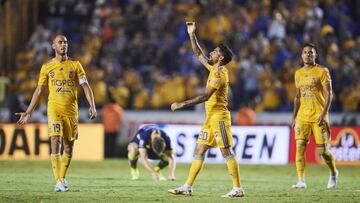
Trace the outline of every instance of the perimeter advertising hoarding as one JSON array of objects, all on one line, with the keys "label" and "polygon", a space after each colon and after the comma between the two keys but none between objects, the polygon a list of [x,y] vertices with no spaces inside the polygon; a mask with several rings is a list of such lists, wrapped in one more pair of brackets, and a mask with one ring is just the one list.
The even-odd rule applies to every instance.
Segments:
[{"label": "perimeter advertising hoarding", "polygon": [[[286,126],[232,126],[233,140],[233,149],[236,154],[238,161],[243,164],[288,164],[290,127]],[[171,137],[172,145],[176,152],[177,162],[190,163],[193,158],[197,137],[201,129],[201,125],[162,125],[161,128]],[[206,163],[221,163],[225,162],[218,148],[211,148],[206,155]]]},{"label": "perimeter advertising hoarding", "polygon": [[[337,126],[335,127],[331,127],[331,140],[329,144],[329,150],[333,153],[336,164],[341,165],[360,165],[360,127]],[[316,152],[316,146],[313,138],[311,138],[306,151],[306,161],[309,163],[324,163],[322,159]],[[296,152],[294,136],[294,132],[292,129],[291,133],[290,150],[289,162],[295,162],[295,152]]]},{"label": "perimeter advertising hoarding", "polygon": [[[0,124],[0,160],[9,159],[13,160],[22,159],[50,159],[50,144],[47,132],[48,128],[47,124],[28,124],[23,127],[20,127],[13,124]],[[73,159],[77,160],[103,160],[104,135],[103,126],[100,124],[79,124],[78,128],[79,130],[79,138],[75,142]]]}]

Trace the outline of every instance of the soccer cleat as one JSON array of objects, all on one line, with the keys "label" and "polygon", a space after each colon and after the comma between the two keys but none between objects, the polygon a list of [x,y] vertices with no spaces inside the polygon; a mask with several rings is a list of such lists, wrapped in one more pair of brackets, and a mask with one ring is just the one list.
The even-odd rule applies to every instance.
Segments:
[{"label": "soccer cleat", "polygon": [[138,180],[139,178],[139,170],[136,168],[137,169],[131,168],[131,180]]},{"label": "soccer cleat", "polygon": [[167,180],[161,172],[160,171],[158,172],[159,176],[159,180],[162,181],[166,181]]},{"label": "soccer cleat", "polygon": [[192,194],[192,188],[190,187],[186,187],[182,186],[174,189],[169,189],[168,192],[175,195],[180,195],[191,196]]},{"label": "soccer cleat", "polygon": [[244,197],[245,193],[244,189],[243,188],[239,188],[237,189],[233,188],[230,192],[226,194],[221,196],[222,197],[231,197],[229,198],[236,197]]},{"label": "soccer cleat", "polygon": [[55,185],[54,190],[56,192],[66,192],[67,190],[62,182],[59,182]]},{"label": "soccer cleat", "polygon": [[69,190],[69,186],[67,181],[64,177],[61,181],[66,191],[68,191]]},{"label": "soccer cleat", "polygon": [[339,173],[337,169],[335,172],[335,175],[333,175],[330,173],[329,179],[327,187],[329,189],[335,188],[337,184],[338,180]]},{"label": "soccer cleat", "polygon": [[302,181],[300,180],[294,185],[292,185],[292,188],[302,188],[306,189],[307,187],[306,183],[304,182],[306,181]]}]

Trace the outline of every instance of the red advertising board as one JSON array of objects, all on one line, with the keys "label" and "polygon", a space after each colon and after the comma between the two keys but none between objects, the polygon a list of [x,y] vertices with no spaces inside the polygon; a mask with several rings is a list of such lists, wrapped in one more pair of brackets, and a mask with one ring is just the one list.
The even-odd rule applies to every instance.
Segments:
[{"label": "red advertising board", "polygon": [[[332,153],[333,153],[335,160],[338,165],[360,165],[360,127],[338,126],[334,127],[331,127],[331,140],[329,148]],[[316,150],[316,146],[313,137],[311,137],[310,142],[307,146],[306,151],[306,159],[307,163],[323,163],[323,160],[317,155]],[[292,129],[291,133],[290,138],[289,163],[295,163],[296,144],[294,138],[294,132]]]}]

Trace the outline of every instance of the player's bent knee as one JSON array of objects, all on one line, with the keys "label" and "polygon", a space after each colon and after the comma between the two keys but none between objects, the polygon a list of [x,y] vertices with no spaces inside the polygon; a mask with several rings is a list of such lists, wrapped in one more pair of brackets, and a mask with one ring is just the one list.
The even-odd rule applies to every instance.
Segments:
[{"label": "player's bent knee", "polygon": [[196,149],[195,155],[196,154],[198,156],[204,156],[207,150],[208,150],[208,146],[201,144],[197,144]]},{"label": "player's bent knee", "polygon": [[231,159],[233,155],[231,151],[231,148],[229,147],[225,148],[220,148],[220,150],[222,154],[222,155],[226,160],[228,156],[229,158],[230,156],[230,160]]},{"label": "player's bent knee", "polygon": [[317,145],[316,150],[319,156],[321,156],[326,155],[326,154],[328,150],[328,148],[324,145]]},{"label": "player's bent knee", "polygon": [[306,146],[307,142],[308,141],[302,140],[296,140],[296,145],[299,146]]}]

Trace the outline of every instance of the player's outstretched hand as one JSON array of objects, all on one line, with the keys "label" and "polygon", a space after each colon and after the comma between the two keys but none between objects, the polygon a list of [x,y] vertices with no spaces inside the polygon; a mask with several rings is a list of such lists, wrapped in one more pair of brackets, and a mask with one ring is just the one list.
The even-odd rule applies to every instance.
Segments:
[{"label": "player's outstretched hand", "polygon": [[89,115],[91,120],[96,118],[97,114],[95,107],[90,107],[89,110]]},{"label": "player's outstretched hand", "polygon": [[175,181],[176,179],[177,178],[173,175],[169,175],[168,178],[169,181]]},{"label": "player's outstretched hand", "polygon": [[320,116],[318,120],[318,125],[323,125],[324,124],[326,119],[325,120],[326,114],[324,114]]},{"label": "player's outstretched hand", "polygon": [[21,113],[16,113],[14,114],[20,116],[19,121],[18,119],[17,124],[21,126],[26,124],[28,120],[28,119],[30,116],[31,115],[25,112],[19,112]]},{"label": "player's outstretched hand", "polygon": [[176,102],[171,105],[171,110],[174,111],[178,109],[181,109],[183,106],[184,105],[180,102]]},{"label": "player's outstretched hand", "polygon": [[158,173],[154,172],[155,173],[152,173],[153,180],[155,181],[159,181],[160,179],[160,177]]},{"label": "player's outstretched hand", "polygon": [[194,33],[196,28],[195,23],[196,22],[186,22],[187,28],[187,32],[190,34]]}]

